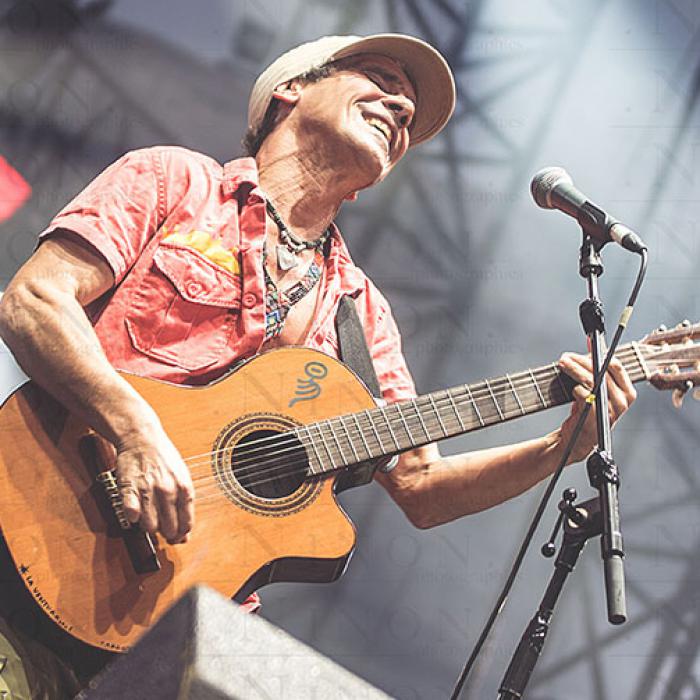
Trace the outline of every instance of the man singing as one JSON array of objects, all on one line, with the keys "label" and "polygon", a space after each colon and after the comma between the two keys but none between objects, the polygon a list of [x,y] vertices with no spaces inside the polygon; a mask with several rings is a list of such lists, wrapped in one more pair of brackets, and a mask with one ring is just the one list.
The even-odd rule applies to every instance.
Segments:
[{"label": "man singing", "polygon": [[[387,301],[351,259],[334,220],[342,203],[387,177],[409,149],[433,137],[446,125],[455,105],[454,79],[444,58],[427,43],[408,36],[387,34],[368,37],[325,37],[293,49],[276,60],[258,78],[249,100],[249,129],[245,142],[250,156],[221,165],[207,156],[176,147],[155,147],[128,153],[109,167],[59,213],[41,235],[38,248],[9,285],[0,305],[0,332],[26,373],[115,446],[118,483],[128,519],[152,534],[159,533],[169,544],[184,543],[197,526],[192,478],[155,412],[114,369],[180,384],[203,385],[220,377],[238,361],[277,346],[301,345],[338,355],[334,321],[341,296],[353,296],[384,399],[391,402],[414,396],[414,386],[401,352],[400,337]],[[434,444],[408,451],[375,476],[416,527],[428,528],[495,505],[520,494],[551,473],[557,465],[592,381],[590,363],[584,355],[564,354],[559,366],[577,382],[572,412],[561,427],[543,437],[505,447],[442,457]],[[635,392],[620,363],[612,362],[607,381],[612,416],[615,421],[634,400]],[[584,458],[595,444],[594,415],[590,416],[572,455],[572,462]]]}]

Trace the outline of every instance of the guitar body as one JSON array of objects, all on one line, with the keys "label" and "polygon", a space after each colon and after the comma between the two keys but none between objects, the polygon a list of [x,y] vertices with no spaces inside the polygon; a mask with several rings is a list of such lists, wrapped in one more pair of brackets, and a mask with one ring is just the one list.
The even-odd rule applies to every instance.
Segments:
[{"label": "guitar body", "polygon": [[[72,635],[92,645],[112,651],[125,651],[190,586],[203,583],[239,600],[260,586],[277,581],[332,581],[341,575],[354,548],[355,530],[335,500],[336,476],[308,476],[307,464],[285,479],[273,480],[255,471],[255,459],[242,459],[242,472],[232,467],[237,448],[255,456],[247,442],[263,445],[269,437],[321,419],[374,407],[372,396],[354,374],[337,360],[307,348],[284,348],[257,356],[214,384],[199,388],[185,387],[123,375],[157,412],[166,431],[190,467],[196,491],[196,521],[187,543],[173,546],[156,536],[154,543],[160,569],[137,574],[117,519],[95,474],[100,468],[88,447],[98,438],[33,383],[26,384],[6,401],[0,412],[0,527],[20,576],[39,605],[52,620]],[[286,475],[289,461],[280,461]],[[292,456],[304,451],[298,444]]]}]

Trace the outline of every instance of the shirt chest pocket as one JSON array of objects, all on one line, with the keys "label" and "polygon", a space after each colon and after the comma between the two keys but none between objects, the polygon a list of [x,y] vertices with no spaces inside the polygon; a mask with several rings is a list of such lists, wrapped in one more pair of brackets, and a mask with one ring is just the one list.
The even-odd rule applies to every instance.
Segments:
[{"label": "shirt chest pocket", "polygon": [[131,342],[137,350],[159,361],[193,371],[208,367],[216,363],[223,355],[240,308],[241,286],[240,278],[187,248],[161,246],[156,252],[150,269],[146,272],[139,288],[134,291],[132,301],[125,320]]}]

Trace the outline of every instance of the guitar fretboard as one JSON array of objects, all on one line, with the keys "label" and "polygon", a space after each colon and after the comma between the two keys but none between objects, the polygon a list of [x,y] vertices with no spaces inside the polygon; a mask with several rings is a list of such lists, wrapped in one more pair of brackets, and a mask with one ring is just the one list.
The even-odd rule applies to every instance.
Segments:
[{"label": "guitar fretboard", "polygon": [[[437,391],[417,398],[338,417],[298,427],[294,432],[305,448],[310,459],[310,471],[316,475],[338,470],[365,461],[399,453],[413,448],[527,415],[570,402],[572,398],[573,381],[553,363],[535,369]],[[648,378],[649,372],[645,364],[644,351],[634,342],[621,347],[616,354],[634,382]]]}]

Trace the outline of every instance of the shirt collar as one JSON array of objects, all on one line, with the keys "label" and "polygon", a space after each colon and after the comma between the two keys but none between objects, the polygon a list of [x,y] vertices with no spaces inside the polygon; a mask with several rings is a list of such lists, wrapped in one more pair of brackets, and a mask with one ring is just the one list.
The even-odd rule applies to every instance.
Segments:
[{"label": "shirt collar", "polygon": [[337,226],[332,222],[332,234],[330,240],[330,249],[327,261],[329,273],[331,277],[337,277],[341,284],[342,291],[347,294],[354,295],[359,291],[363,289],[365,285],[365,277],[361,270],[355,266],[344,240]]},{"label": "shirt collar", "polygon": [[258,174],[257,165],[255,159],[251,157],[246,157],[226,162],[223,167],[223,172],[222,191],[226,196],[230,196],[234,194],[242,184],[249,184],[255,187],[258,185]]}]

